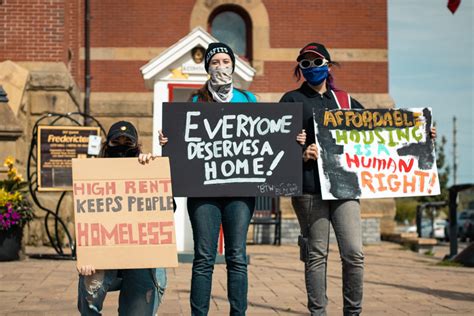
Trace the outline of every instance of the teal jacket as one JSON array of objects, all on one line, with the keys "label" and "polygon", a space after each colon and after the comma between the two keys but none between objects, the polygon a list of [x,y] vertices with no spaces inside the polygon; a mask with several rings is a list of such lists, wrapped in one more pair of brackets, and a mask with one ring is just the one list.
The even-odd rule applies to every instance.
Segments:
[{"label": "teal jacket", "polygon": [[[248,91],[244,91],[240,90],[240,91],[234,88],[233,91],[233,96],[230,102],[233,103],[240,103],[253,102],[257,102],[257,100],[254,94]],[[198,100],[198,96],[194,96],[192,99],[192,102],[197,102]]]}]

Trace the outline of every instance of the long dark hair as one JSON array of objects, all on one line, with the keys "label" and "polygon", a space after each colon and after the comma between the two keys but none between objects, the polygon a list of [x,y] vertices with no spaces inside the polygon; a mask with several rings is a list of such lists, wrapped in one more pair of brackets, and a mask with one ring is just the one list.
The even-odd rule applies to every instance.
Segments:
[{"label": "long dark hair", "polygon": [[207,81],[202,87],[197,90],[194,91],[191,95],[189,101],[193,101],[194,98],[197,97],[197,101],[200,102],[215,102],[212,97],[212,96],[208,90],[207,87]]},{"label": "long dark hair", "polygon": [[[334,78],[330,72],[326,81],[328,87],[332,90],[338,90],[335,85],[334,80]],[[294,69],[293,74],[293,75],[296,79],[296,81],[298,81],[303,77],[301,69],[299,66],[299,64],[297,64]],[[333,65],[339,67],[340,67],[340,64],[337,62],[333,61],[329,63],[329,65]]]}]

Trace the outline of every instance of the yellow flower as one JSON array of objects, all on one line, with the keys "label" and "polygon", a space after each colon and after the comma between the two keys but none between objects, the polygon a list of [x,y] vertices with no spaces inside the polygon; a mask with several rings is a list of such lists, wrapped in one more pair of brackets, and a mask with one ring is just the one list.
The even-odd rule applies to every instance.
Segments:
[{"label": "yellow flower", "polygon": [[24,180],[21,174],[17,174],[13,179],[14,181],[19,182],[23,182]]},{"label": "yellow flower", "polygon": [[3,188],[0,188],[0,207],[2,207],[8,202],[7,199],[8,194],[7,193]]},{"label": "yellow flower", "polygon": [[17,191],[12,194],[10,194],[11,199],[13,200],[11,201],[17,202],[21,201],[23,198],[22,194],[18,191]]},{"label": "yellow flower", "polygon": [[8,156],[4,161],[4,166],[10,168],[12,167],[15,162],[15,160],[12,156]]},{"label": "yellow flower", "polygon": [[8,192],[3,189],[0,189],[0,207],[2,207],[6,205],[8,203],[15,203],[19,202],[23,200],[23,197],[21,193],[17,191],[18,192],[10,193]]},{"label": "yellow flower", "polygon": [[7,173],[7,175],[9,179],[13,179],[16,175],[17,177],[17,169],[12,167],[11,166]]}]

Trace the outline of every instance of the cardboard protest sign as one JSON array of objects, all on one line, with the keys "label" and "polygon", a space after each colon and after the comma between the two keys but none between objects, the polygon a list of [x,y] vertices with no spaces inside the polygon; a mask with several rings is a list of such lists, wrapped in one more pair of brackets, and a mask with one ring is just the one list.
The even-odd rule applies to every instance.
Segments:
[{"label": "cardboard protest sign", "polygon": [[337,110],[325,111],[314,117],[316,138],[320,153],[318,164],[322,195],[323,199],[344,199],[367,198],[398,197],[430,195],[438,195],[440,191],[436,163],[434,143],[430,136],[430,131],[432,124],[431,108],[415,108],[413,109],[391,109]]},{"label": "cardboard protest sign", "polygon": [[201,196],[267,196],[283,195],[288,196],[302,194],[302,148],[296,141],[297,134],[301,131],[302,121],[302,104],[298,103],[172,103],[165,103],[163,107],[163,133],[170,139],[163,149],[163,155],[170,157],[173,182],[173,190],[176,196],[196,197]]},{"label": "cardboard protest sign", "polygon": [[174,222],[172,190],[168,157],[157,159],[146,165],[139,164],[136,158],[73,159],[73,186],[76,242],[77,248],[77,266],[92,265],[97,269],[118,269],[172,267],[177,267],[177,255]]},{"label": "cardboard protest sign", "polygon": [[100,135],[100,127],[67,126],[38,126],[37,146],[38,150],[37,156],[38,158],[38,191],[71,191],[72,180],[71,161],[74,158],[88,157],[89,136],[93,135],[97,136]]}]

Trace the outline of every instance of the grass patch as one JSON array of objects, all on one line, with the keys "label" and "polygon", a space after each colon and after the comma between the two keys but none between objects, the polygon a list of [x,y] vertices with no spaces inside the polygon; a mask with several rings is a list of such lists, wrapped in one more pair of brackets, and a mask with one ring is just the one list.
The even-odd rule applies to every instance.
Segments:
[{"label": "grass patch", "polygon": [[401,244],[399,248],[397,248],[397,250],[401,250],[403,251],[410,250],[411,252],[411,249],[409,245],[407,244]]},{"label": "grass patch", "polygon": [[423,253],[425,254],[423,255],[433,257],[435,253],[431,250],[429,250]]},{"label": "grass patch", "polygon": [[463,267],[465,266],[460,263],[448,260],[444,260],[435,264],[436,266],[453,267]]}]

